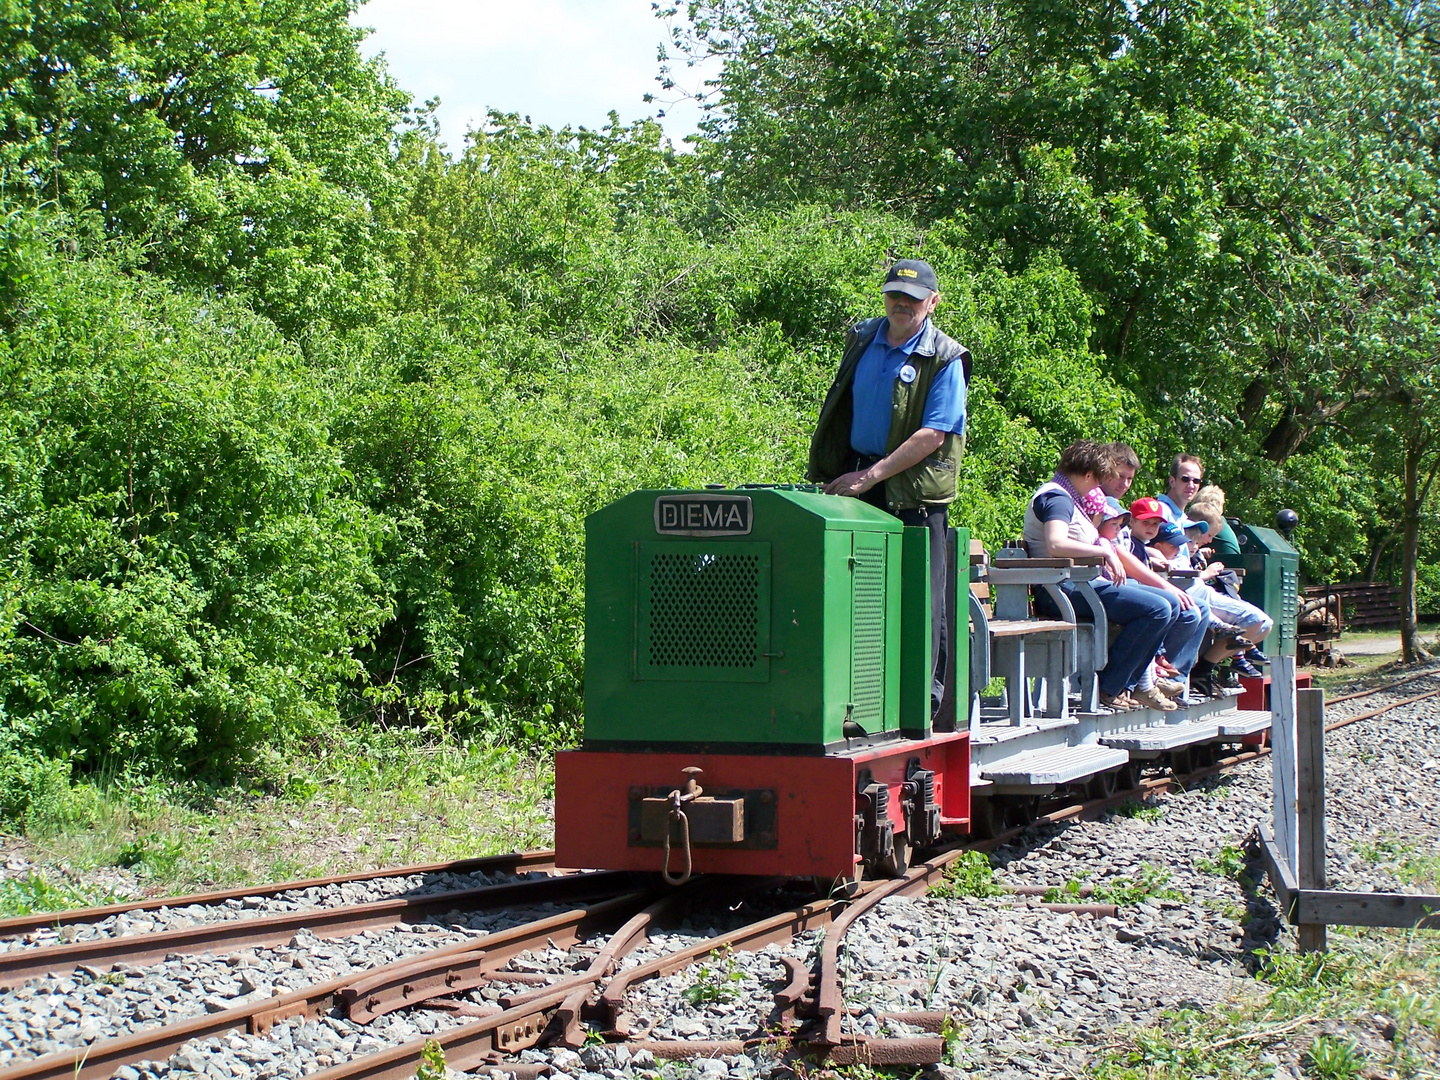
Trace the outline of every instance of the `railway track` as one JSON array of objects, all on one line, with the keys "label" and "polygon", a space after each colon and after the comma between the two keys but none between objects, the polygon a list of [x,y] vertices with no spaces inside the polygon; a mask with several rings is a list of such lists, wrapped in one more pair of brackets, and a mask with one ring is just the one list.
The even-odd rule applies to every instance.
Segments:
[{"label": "railway track", "polygon": [[[46,924],[63,927],[171,906],[212,906],[243,898],[282,896],[341,882],[472,872],[529,877],[480,887],[215,923],[185,930],[13,947],[0,955],[0,986],[15,986],[45,973],[81,970],[87,979],[116,979],[161,958],[264,950],[303,932],[322,941],[393,927],[446,924],[447,918],[470,911],[512,911],[529,915],[515,924],[342,975],[116,1038],[98,1039],[0,1069],[2,1080],[101,1080],[144,1061],[161,1061],[199,1039],[263,1040],[276,1026],[339,1017],[358,1030],[400,1011],[423,1010],[444,1020],[434,1033],[451,1067],[473,1071],[505,1063],[505,1071],[537,1076],[539,1067],[513,1059],[540,1040],[580,1047],[592,1031],[658,1058],[804,1050],[843,1063],[907,1064],[940,1060],[939,1013],[894,1013],[884,1017],[915,1031],[907,1037],[868,1037],[846,1030],[840,963],[846,931],[887,897],[923,894],[966,849],[991,849],[1015,840],[1029,825],[937,854],[898,879],[861,884],[853,897],[795,900],[775,883],[741,879],[700,880],[681,890],[660,890],[638,874],[556,874],[548,851],[427,866],[112,906],[45,917]],[[776,1032],[744,1040],[652,1039],[625,1013],[625,997],[638,983],[684,970],[723,949],[753,950],[818,930],[826,932],[812,963],[786,956],[787,985],[774,994]],[[1128,790],[1050,809],[1037,820],[1054,823],[1102,814],[1129,799],[1178,788],[1269,754],[1260,746],[1179,775],[1148,776]],[[424,1040],[380,1045],[322,1070],[325,1080],[396,1080],[413,1075]],[[698,905],[758,915],[709,935],[688,933],[679,947],[670,947],[671,929]],[[588,961],[565,977],[542,973],[522,961],[529,953],[574,949]],[[1338,718],[1326,727],[1331,731],[1440,694],[1435,687]],[[1440,673],[1427,673],[1399,683],[1340,696],[1331,705],[1364,700],[1427,680],[1440,683]],[[1052,906],[1076,914],[1115,915],[1114,906],[1082,903]],[[39,931],[39,918],[0,922],[0,935]],[[1044,890],[1014,889],[1020,903]]]}]

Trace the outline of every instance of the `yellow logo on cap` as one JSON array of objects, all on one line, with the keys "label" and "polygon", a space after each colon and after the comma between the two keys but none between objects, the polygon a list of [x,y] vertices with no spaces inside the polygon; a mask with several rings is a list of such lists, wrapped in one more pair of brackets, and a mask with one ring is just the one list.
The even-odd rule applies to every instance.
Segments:
[{"label": "yellow logo on cap", "polygon": [[914,278],[918,278],[918,273],[916,270],[909,268],[901,268],[896,271],[897,276]]}]

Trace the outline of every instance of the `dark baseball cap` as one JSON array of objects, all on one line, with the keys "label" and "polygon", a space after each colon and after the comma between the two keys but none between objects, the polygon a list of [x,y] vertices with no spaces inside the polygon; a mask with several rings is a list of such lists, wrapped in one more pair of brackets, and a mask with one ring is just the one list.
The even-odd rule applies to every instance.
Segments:
[{"label": "dark baseball cap", "polygon": [[1178,547],[1184,546],[1187,542],[1184,532],[1173,523],[1165,522],[1160,527],[1153,542],[1161,542]]},{"label": "dark baseball cap", "polygon": [[939,291],[938,284],[934,271],[925,261],[907,259],[897,261],[890,269],[882,288],[882,292],[899,292],[920,300],[928,299],[930,295]]}]

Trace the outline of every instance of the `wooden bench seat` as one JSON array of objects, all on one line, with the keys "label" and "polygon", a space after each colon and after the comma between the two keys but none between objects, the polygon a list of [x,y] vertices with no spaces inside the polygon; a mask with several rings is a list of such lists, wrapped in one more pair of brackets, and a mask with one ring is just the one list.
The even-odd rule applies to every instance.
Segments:
[{"label": "wooden bench seat", "polygon": [[995,638],[1004,638],[1045,633],[1072,632],[1076,629],[1076,624],[1068,622],[1045,620],[1025,620],[991,619],[988,624],[991,636]]}]

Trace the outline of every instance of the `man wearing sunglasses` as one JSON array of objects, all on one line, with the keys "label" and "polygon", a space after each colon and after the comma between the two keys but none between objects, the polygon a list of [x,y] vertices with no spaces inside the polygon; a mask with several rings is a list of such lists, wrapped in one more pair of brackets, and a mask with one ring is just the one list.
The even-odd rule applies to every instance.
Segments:
[{"label": "man wearing sunglasses", "polygon": [[1166,520],[1177,525],[1184,516],[1184,509],[1197,493],[1202,483],[1203,467],[1199,457],[1182,453],[1176,455],[1170,469],[1167,493],[1158,497],[1166,516]]}]

